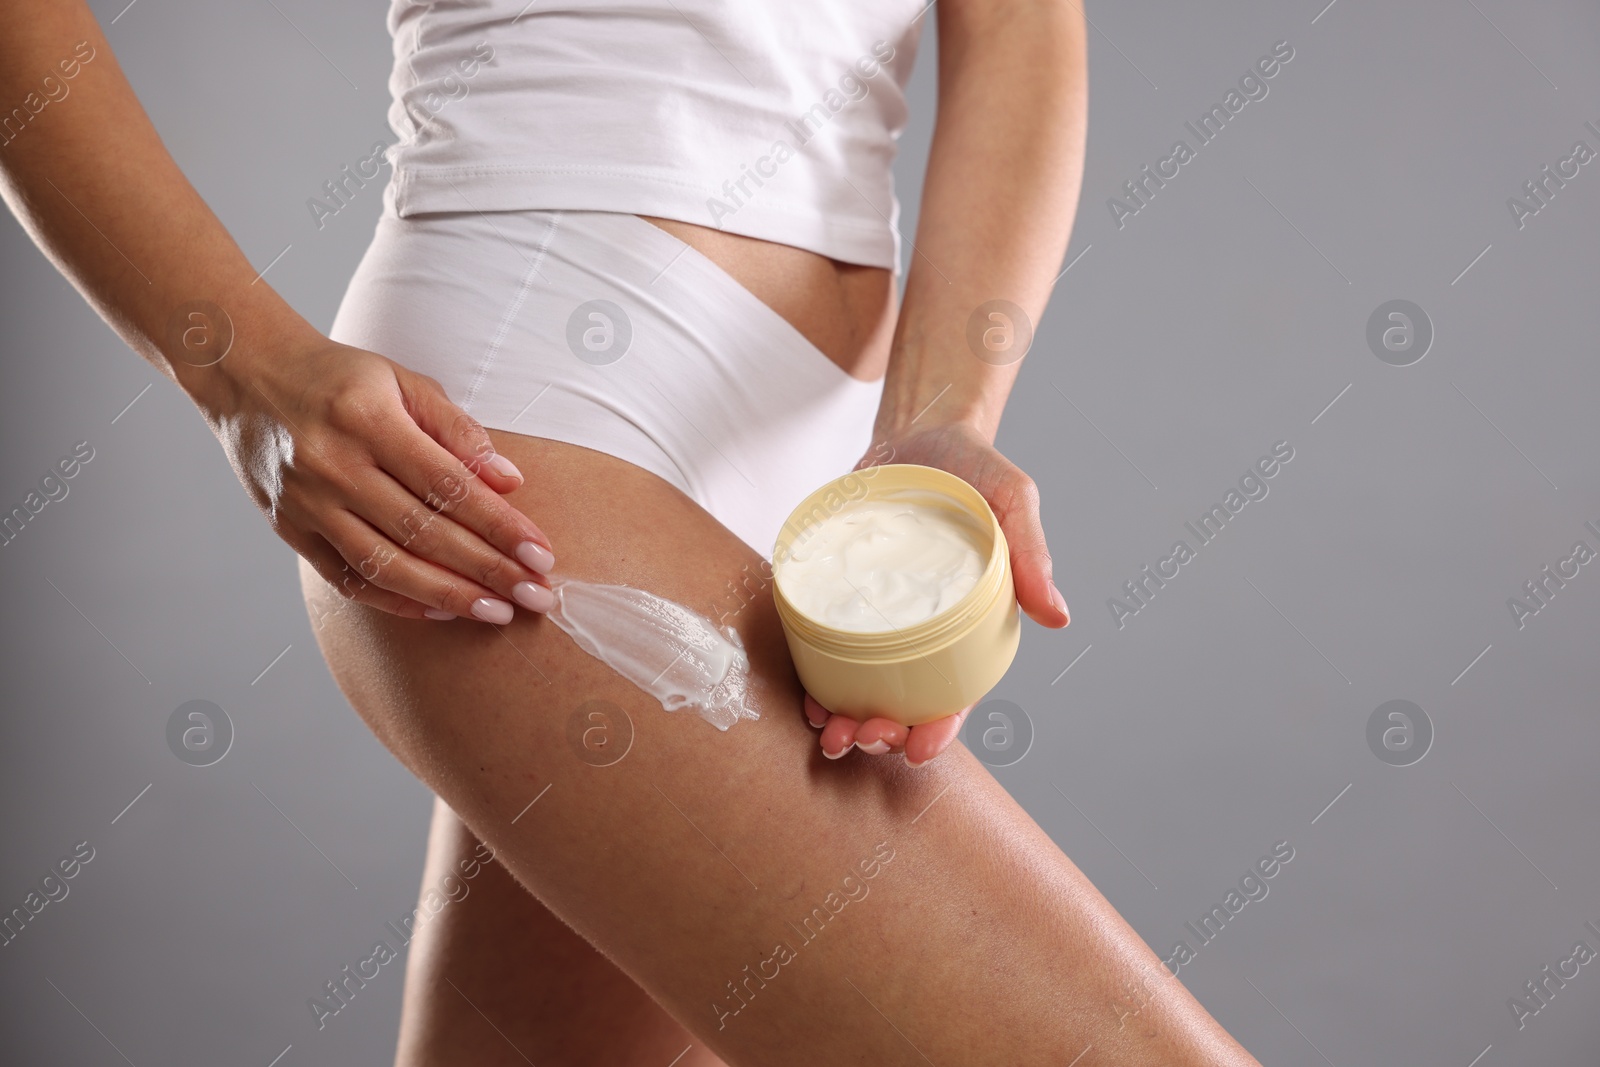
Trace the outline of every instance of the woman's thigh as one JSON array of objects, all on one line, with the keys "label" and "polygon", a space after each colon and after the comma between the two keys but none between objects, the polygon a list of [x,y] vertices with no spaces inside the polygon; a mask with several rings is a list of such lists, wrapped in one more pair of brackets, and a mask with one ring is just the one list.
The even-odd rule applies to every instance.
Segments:
[{"label": "woman's thigh", "polygon": [[[733,1064],[1044,1062],[1067,1062],[1092,1045],[1082,1064],[1249,1063],[1054,845],[960,745],[918,772],[893,759],[824,760],[800,712],[801,695],[769,596],[730,600],[761,558],[676,489],[622,460],[574,446],[492,431],[496,447],[530,476],[510,499],[550,533],[562,575],[640,587],[714,617],[729,611],[750,657],[759,719],[719,732],[692,714],[670,712],[579,648],[544,618],[523,615],[507,626],[405,621],[343,601],[306,567],[301,574],[325,655],[352,703],[395,754],[455,810],[514,877],[724,1059]],[[575,738],[596,706],[632,731],[624,757],[601,767]],[[1116,1015],[1115,1001],[1132,985],[1157,989],[1133,1028]]]},{"label": "woman's thigh", "polygon": [[643,990],[524,889],[488,851],[445,803],[436,799],[422,886],[463,885],[467,891],[419,927],[411,943],[397,1062],[398,1067],[499,1067],[531,1063],[569,1067],[721,1067],[721,1062],[650,999]]}]

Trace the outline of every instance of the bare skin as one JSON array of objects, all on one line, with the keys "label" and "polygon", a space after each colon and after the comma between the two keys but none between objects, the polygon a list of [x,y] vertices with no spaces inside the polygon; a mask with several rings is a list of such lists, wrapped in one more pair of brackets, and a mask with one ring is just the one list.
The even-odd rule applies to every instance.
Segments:
[{"label": "bare skin", "polygon": [[[756,600],[732,621],[751,655],[762,718],[720,733],[690,714],[669,714],[536,615],[495,630],[462,620],[427,626],[346,601],[304,565],[303,583],[325,654],[349,699],[391,751],[440,796],[520,883],[652,997],[703,1046],[735,1065],[915,1063],[1036,1063],[1084,1065],[1241,1065],[1255,1062],[1217,1026],[1075,867],[962,746],[920,771],[891,760],[826,761],[800,715],[801,696],[770,601]],[[759,557],[674,488],[618,459],[572,446],[491,431],[496,448],[543,476],[510,494],[513,505],[538,513],[564,553],[559,573],[648,589],[705,613],[713,612],[726,582]],[[568,742],[569,721],[595,699],[617,706],[632,723],[632,745],[614,766],[591,767]],[[1130,1026],[1119,1002],[1146,981],[1156,993]],[[630,501],[625,517],[593,507],[600,485],[608,497]],[[511,998],[511,1015],[489,1018],[501,1029],[514,1024],[521,998]],[[499,1038],[477,1018],[486,1056]]]},{"label": "bare skin", "polygon": [[[296,550],[317,635],[340,684],[379,737],[460,816],[439,818],[430,863],[448,862],[479,837],[499,853],[459,913],[429,928],[413,957],[401,1062],[523,1063],[535,1049],[570,1063],[664,1063],[690,1042],[681,1064],[1058,1062],[1199,1065],[1254,1063],[1196,1004],[1066,858],[960,746],[916,772],[955,737],[955,718],[905,731],[879,719],[857,724],[812,707],[824,753],[905,751],[907,759],[826,761],[818,754],[769,601],[756,601],[735,620],[754,663],[763,718],[722,735],[690,716],[666,714],[539,617],[556,548],[563,573],[637,585],[703,609],[756,559],[749,549],[673,488],[611,456],[478,427],[430,380],[373,353],[330,342],[286,306],[254,270],[165,153],[83,0],[34,0],[0,8],[0,94],[24,101],[43,73],[76,54],[71,105],[43,110],[0,149],[0,191],[40,246],[126,341],[189,394],[272,527]],[[687,235],[855,375],[871,380],[887,358],[885,396],[875,432],[901,460],[945,467],[980,488],[1006,527],[1021,608],[1044,626],[1066,625],[1066,604],[1054,587],[1033,484],[991,444],[1017,367],[977,361],[962,341],[969,314],[997,295],[1039,318],[1070,229],[1083,145],[1082,21],[1071,3],[948,3],[939,5],[941,109],[904,309],[895,317],[883,277],[770,250],[733,253],[719,235]],[[568,745],[568,720],[584,700],[610,700],[634,723],[633,749],[614,767],[593,768]],[[189,348],[187,306],[198,299],[223,310],[236,339],[225,361]],[[1146,982],[1156,994],[1130,1024],[1118,1000]],[[598,485],[627,512],[596,508]]]},{"label": "bare skin", "polygon": [[[466,894],[419,928],[410,948],[396,1064],[402,1067],[457,1064],[489,1067],[534,1064],[664,1067],[681,1055],[673,1067],[717,1067],[723,1062],[666,1013],[637,984],[525,890],[498,861],[480,864]],[[481,856],[479,842],[443,802],[436,802],[423,885],[435,888]]]}]

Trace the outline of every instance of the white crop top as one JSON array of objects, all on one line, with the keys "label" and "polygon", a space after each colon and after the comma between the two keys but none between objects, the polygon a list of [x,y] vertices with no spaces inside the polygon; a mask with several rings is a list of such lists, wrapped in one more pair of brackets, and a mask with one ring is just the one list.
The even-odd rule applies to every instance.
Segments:
[{"label": "white crop top", "polygon": [[395,50],[389,120],[402,142],[392,148],[394,208],[402,217],[425,212],[560,209],[612,211],[664,217],[799,247],[842,261],[899,269],[898,211],[890,167],[907,115],[904,89],[913,64],[925,0],[440,0],[393,0],[388,20]]}]

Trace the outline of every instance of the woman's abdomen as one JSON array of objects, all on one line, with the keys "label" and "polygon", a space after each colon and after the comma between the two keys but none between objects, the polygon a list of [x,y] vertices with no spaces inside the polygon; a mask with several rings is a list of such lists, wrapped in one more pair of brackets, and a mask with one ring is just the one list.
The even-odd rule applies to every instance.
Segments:
[{"label": "woman's abdomen", "polygon": [[897,295],[893,276],[888,269],[840,262],[806,250],[679,221],[641,216],[700,252],[787,321],[828,358],[858,380],[877,381],[885,373],[895,321]]}]

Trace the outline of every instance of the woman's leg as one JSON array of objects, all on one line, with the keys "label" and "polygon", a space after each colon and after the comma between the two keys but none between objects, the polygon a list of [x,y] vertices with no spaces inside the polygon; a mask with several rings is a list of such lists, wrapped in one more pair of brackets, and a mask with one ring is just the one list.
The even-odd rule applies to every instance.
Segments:
[{"label": "woman's leg", "polygon": [[[762,718],[719,733],[691,714],[671,714],[585,653],[545,619],[523,615],[503,629],[470,622],[410,623],[348,603],[304,566],[301,575],[325,654],[347,696],[392,751],[453,808],[515,877],[730,1064],[899,1063],[1052,1063],[1162,1065],[1254,1063],[1189,996],[1069,861],[970,755],[958,746],[920,772],[891,759],[823,759],[800,713],[800,693],[769,598],[757,598],[732,618],[750,655]],[[642,587],[715,617],[759,557],[674,488],[621,460],[572,446],[492,431],[495,446],[531,477],[510,499],[540,522],[558,547],[562,574]],[[620,762],[596,767],[569,743],[570,720],[588,701],[607,701],[632,720],[632,745]],[[1128,989],[1149,990],[1136,1016],[1128,1012]]]},{"label": "woman's leg", "polygon": [[[515,421],[537,397],[542,426],[551,429],[551,407],[587,380],[549,328],[581,301],[608,296],[627,308],[639,338],[633,355],[588,381],[605,385],[608,402],[652,367],[707,362],[704,345],[724,353],[748,353],[749,370],[782,384],[766,391],[791,405],[787,439],[792,445],[808,422],[793,413],[825,411],[801,457],[788,452],[784,428],[767,420],[727,435],[703,421],[646,437],[691,464],[696,489],[742,537],[768,541],[787,509],[784,501],[849,468],[865,447],[873,393],[841,387],[838,378],[816,372],[817,353],[774,327],[750,303],[757,299],[784,319],[823,355],[857,378],[881,376],[893,319],[893,286],[887,272],[841,265],[797,249],[661,220],[670,237],[629,217],[518,212],[382,222],[335,327],[342,339],[399,357],[442,379],[457,396],[479,396],[485,418]],[[624,981],[631,987],[610,997],[609,1025],[598,1030],[564,1010],[519,1013],[515,1047],[568,1049],[568,1062],[629,1063],[661,1067],[657,1048],[634,1040],[637,1033],[672,1034],[681,1067],[720,1063],[608,961],[521,889],[469,898],[473,921],[434,922],[411,956],[400,1063],[471,1062],[485,1051],[467,1035],[491,1036],[493,1028],[456,992],[476,960],[491,970],[493,985],[513,1001],[543,1004],[553,986],[607,990]],[[761,503],[743,493],[748,486],[730,466],[720,472],[735,484],[717,489],[716,471],[692,467],[706,443],[703,434],[715,434],[721,454],[739,457],[739,469],[764,470]],[[697,390],[684,390],[674,374],[641,388],[658,410],[694,410]],[[434,855],[469,859],[459,819],[444,806],[433,827]],[[555,429],[612,425],[616,412],[593,408],[557,414]],[[536,256],[540,283],[529,308],[521,295]],[[734,387],[749,407],[766,408],[761,394]],[[498,351],[504,358],[465,360],[464,353]],[[439,979],[441,960],[450,960],[451,983]],[[608,451],[629,441],[604,432]],[[436,862],[425,887],[450,869]],[[717,266],[685,254],[685,241]],[[788,458],[788,470],[774,471],[769,464]],[[510,881],[500,867],[489,877]],[[708,453],[713,468],[727,461]],[[672,315],[653,313],[656,301]],[[672,445],[687,436],[688,451]]]},{"label": "woman's leg", "polygon": [[[647,993],[519,885],[499,862],[480,863],[480,842],[445,803],[436,800],[423,885],[437,888],[452,873],[468,892],[417,929],[408,962],[397,1067],[515,1067],[528,1063],[566,1067],[720,1067],[721,1062],[652,1000]],[[462,863],[478,873],[462,880]]]}]

